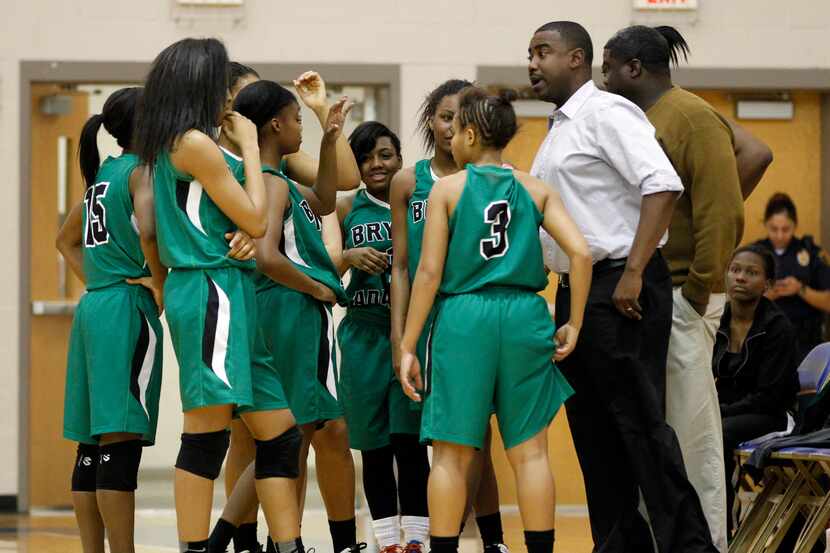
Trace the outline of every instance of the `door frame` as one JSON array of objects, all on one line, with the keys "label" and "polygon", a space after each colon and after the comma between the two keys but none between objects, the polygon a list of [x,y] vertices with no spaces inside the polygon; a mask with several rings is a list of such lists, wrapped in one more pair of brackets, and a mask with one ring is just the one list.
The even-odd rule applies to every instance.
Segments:
[{"label": "door frame", "polygon": [[[32,307],[29,276],[31,265],[31,188],[29,184],[31,176],[31,87],[33,83],[77,84],[96,83],[137,83],[143,81],[150,67],[151,62],[45,61],[21,60],[20,65],[19,98],[19,161],[20,165],[19,230],[19,274],[26,277],[19,279],[18,358],[18,466],[17,511],[24,512],[29,510],[30,447],[28,414],[30,403],[30,381],[29,374]],[[311,67],[323,75],[332,84],[388,86],[388,124],[393,131],[400,131],[401,73],[399,65],[385,64],[278,63],[247,63],[257,69],[262,78],[282,82],[289,82]]]},{"label": "door frame", "polygon": [[[820,92],[821,114],[820,128],[821,132],[821,166],[820,181],[821,199],[820,243],[826,248],[830,248],[830,69],[808,68],[810,69],[739,68],[680,67],[672,70],[673,81],[678,85],[690,89],[702,89],[736,91],[776,91],[799,90]],[[528,86],[527,66],[506,66],[482,65],[477,67],[477,81],[483,85],[522,87]],[[598,83],[602,82],[601,68],[593,67],[593,80]],[[547,115],[552,113],[552,108],[541,114],[533,107],[526,115]]]}]

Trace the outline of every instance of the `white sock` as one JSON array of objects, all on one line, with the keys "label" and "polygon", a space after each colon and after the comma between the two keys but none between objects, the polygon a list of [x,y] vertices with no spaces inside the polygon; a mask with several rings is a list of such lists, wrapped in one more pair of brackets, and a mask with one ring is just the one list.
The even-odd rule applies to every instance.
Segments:
[{"label": "white sock", "polygon": [[399,516],[394,516],[372,521],[373,528],[376,539],[380,548],[400,544],[400,533],[401,529]]},{"label": "white sock", "polygon": [[401,516],[401,525],[404,531],[406,544],[415,541],[426,544],[429,534],[429,517],[413,516]]}]

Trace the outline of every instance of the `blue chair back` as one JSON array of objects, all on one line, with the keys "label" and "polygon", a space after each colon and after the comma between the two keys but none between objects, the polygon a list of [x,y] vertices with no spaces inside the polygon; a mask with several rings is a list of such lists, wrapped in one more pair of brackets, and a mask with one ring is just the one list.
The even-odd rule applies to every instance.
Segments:
[{"label": "blue chair back", "polygon": [[817,346],[807,355],[798,368],[798,374],[800,386],[802,392],[813,392],[818,393],[827,384],[830,379],[830,342],[825,342]]}]

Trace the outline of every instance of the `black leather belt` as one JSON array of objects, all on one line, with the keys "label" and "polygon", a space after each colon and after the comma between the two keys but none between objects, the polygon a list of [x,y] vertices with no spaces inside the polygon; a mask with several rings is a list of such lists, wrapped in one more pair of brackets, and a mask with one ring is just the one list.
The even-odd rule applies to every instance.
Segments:
[{"label": "black leather belt", "polygon": [[[596,262],[593,266],[593,278],[612,271],[624,268],[627,262],[627,257],[614,259],[607,258]],[[559,287],[565,288],[569,288],[569,274],[565,273],[559,275]]]}]

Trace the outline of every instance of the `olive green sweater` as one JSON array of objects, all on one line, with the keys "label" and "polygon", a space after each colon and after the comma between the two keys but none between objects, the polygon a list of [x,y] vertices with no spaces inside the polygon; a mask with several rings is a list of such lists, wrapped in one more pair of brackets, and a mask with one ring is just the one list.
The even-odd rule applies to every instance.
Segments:
[{"label": "olive green sweater", "polygon": [[667,92],[646,113],[656,131],[656,135],[680,177],[685,188],[684,194],[678,200],[669,230],[669,239],[662,251],[670,266],[674,286],[682,286],[683,295],[692,302],[706,305],[711,292],[723,292],[725,272],[732,252],[742,237],[744,217],[743,203],[734,151],[734,136],[726,120],[709,104],[694,94],[676,86]]}]

